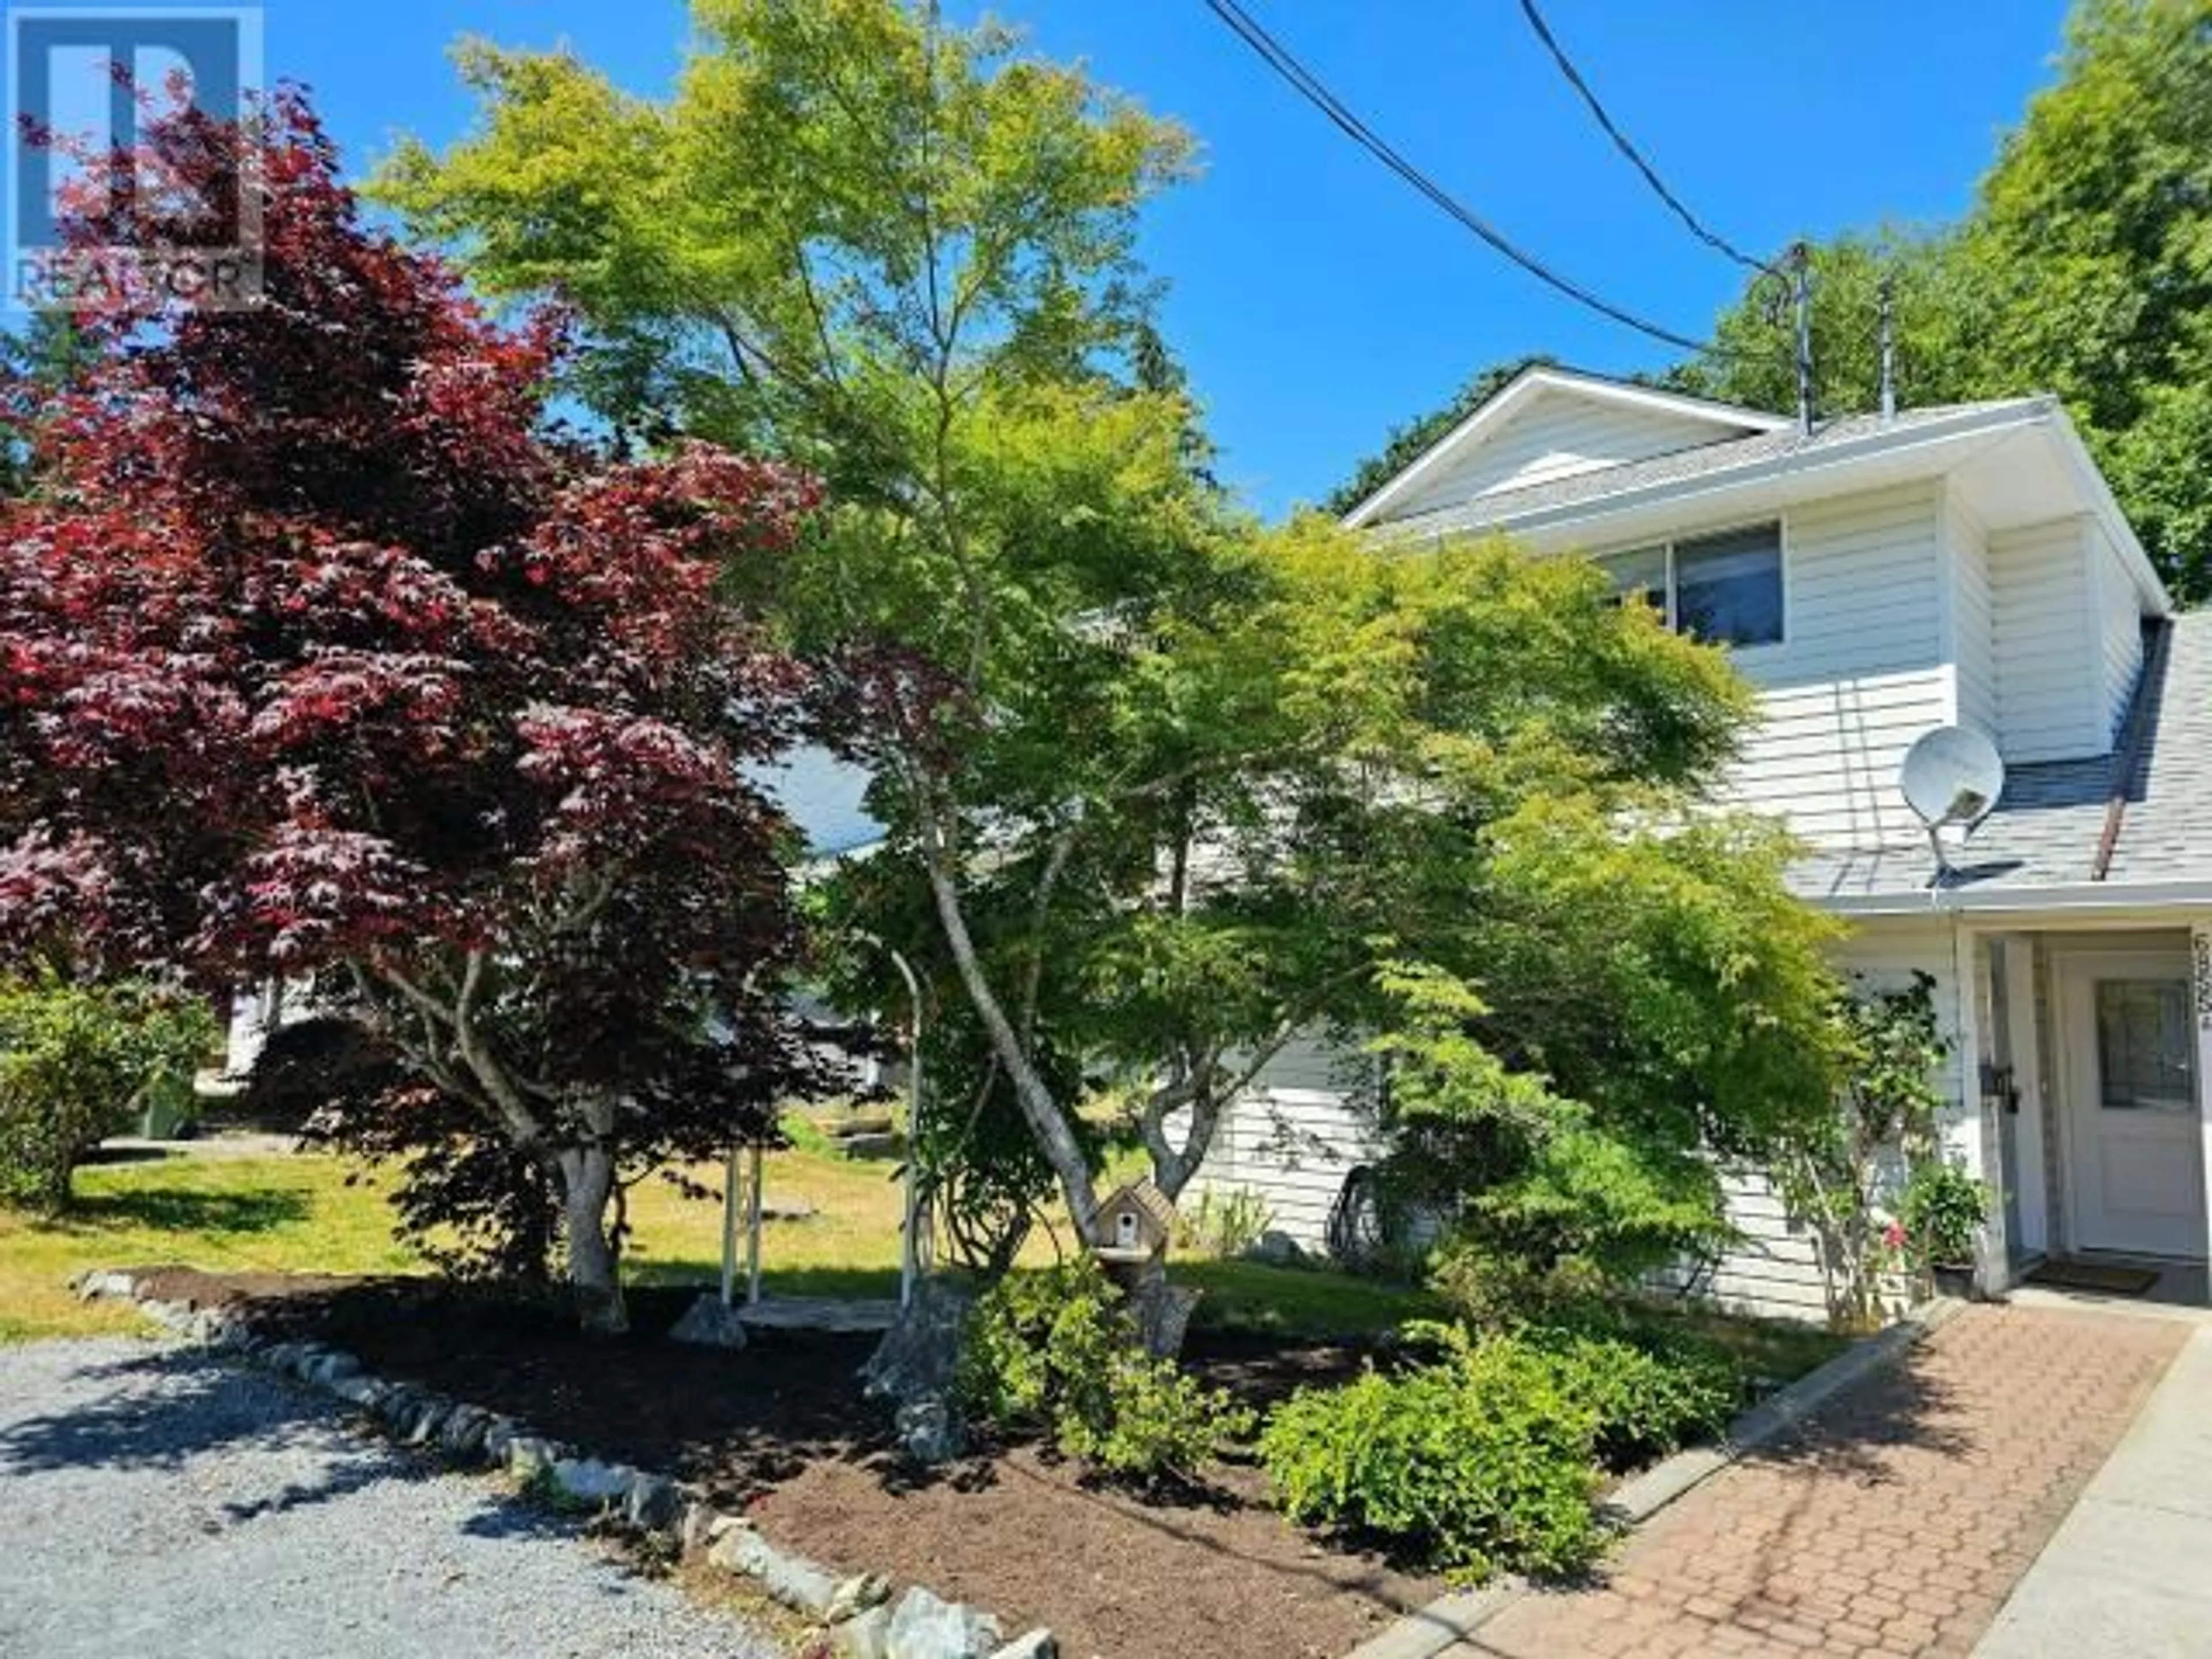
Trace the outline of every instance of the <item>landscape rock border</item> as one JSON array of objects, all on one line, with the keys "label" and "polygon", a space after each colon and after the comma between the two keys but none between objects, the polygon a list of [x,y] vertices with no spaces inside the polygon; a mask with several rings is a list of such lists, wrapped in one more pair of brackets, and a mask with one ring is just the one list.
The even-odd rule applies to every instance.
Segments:
[{"label": "landscape rock border", "polygon": [[356,1355],[312,1341],[270,1340],[237,1308],[167,1301],[144,1293],[132,1273],[110,1269],[88,1271],[72,1282],[80,1298],[128,1301],[170,1334],[324,1393],[358,1410],[398,1444],[436,1454],[461,1468],[508,1474],[526,1492],[558,1510],[605,1523],[632,1537],[661,1536],[723,1571],[750,1579],[768,1599],[821,1627],[841,1659],[1054,1659],[1058,1648],[1048,1630],[1034,1630],[1006,1644],[994,1616],[914,1585],[894,1601],[892,1582],[876,1574],[842,1575],[765,1540],[749,1520],[716,1510],[696,1491],[663,1474],[595,1459],[512,1418],[412,1383],[390,1382],[370,1374]]}]

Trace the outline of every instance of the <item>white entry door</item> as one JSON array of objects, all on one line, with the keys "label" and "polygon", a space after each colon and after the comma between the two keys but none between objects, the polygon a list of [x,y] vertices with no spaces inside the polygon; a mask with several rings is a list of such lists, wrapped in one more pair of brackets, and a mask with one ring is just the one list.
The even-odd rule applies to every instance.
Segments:
[{"label": "white entry door", "polygon": [[2060,959],[2057,975],[2066,1058],[2069,1166],[2068,1186],[2075,1245],[2088,1249],[2196,1257],[2205,1254],[2207,1230],[2190,963],[2185,952],[2090,952]]}]

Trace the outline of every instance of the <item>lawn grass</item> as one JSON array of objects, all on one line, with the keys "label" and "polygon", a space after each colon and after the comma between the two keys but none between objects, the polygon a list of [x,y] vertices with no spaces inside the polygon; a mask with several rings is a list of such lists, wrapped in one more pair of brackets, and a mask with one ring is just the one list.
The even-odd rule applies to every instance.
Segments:
[{"label": "lawn grass", "polygon": [[[0,1342],[134,1329],[137,1316],[118,1304],[77,1302],[67,1281],[88,1269],[177,1263],[213,1270],[363,1274],[422,1271],[421,1259],[393,1237],[381,1177],[333,1156],[308,1153],[272,1157],[183,1156],[90,1165],[78,1174],[79,1208],[53,1223],[0,1211]],[[773,1205],[815,1209],[807,1219],[766,1222],[763,1237],[763,1287],[768,1293],[887,1297],[896,1292],[902,1194],[891,1161],[851,1161],[805,1145],[765,1157],[764,1194]],[[1362,1336],[1443,1311],[1429,1293],[1328,1270],[1180,1255],[1170,1262],[1171,1278],[1204,1291],[1194,1321],[1200,1328],[1320,1336]],[[625,1276],[638,1283],[709,1282],[720,1270],[720,1205],[653,1178],[631,1189]],[[1816,1328],[1737,1320],[1695,1311],[1652,1309],[1643,1317],[1686,1323],[1735,1350],[1753,1374],[1782,1379],[1799,1375],[1838,1351],[1842,1340]],[[1052,1239],[1040,1227],[1023,1258],[1034,1266],[1054,1259]],[[721,1170],[710,1164],[690,1172],[699,1185],[718,1191]]]},{"label": "lawn grass", "polygon": [[70,1278],[90,1268],[179,1264],[224,1272],[258,1271],[361,1273],[410,1271],[420,1263],[391,1236],[390,1212],[374,1179],[349,1186],[347,1165],[332,1157],[169,1157],[87,1166],[76,1175],[77,1206],[66,1218],[50,1221],[0,1210],[0,1342],[139,1328],[135,1315],[119,1304],[79,1302],[67,1286]]},{"label": "lawn grass", "polygon": [[[381,1179],[331,1155],[305,1153],[263,1157],[182,1155],[88,1166],[78,1173],[79,1206],[70,1216],[52,1222],[0,1211],[0,1342],[134,1329],[136,1316],[116,1304],[78,1302],[67,1282],[88,1268],[179,1264],[215,1271],[356,1274],[420,1272],[425,1264],[392,1236]],[[766,1222],[763,1237],[763,1289],[769,1293],[884,1297],[896,1294],[902,1195],[892,1162],[854,1161],[797,1146],[765,1157],[764,1194],[772,1205],[814,1207],[807,1219]],[[1433,1310],[1425,1296],[1323,1270],[1280,1268],[1240,1261],[1186,1260],[1173,1263],[1174,1278],[1204,1290],[1197,1322],[1216,1327],[1331,1335],[1374,1332]],[[652,1178],[631,1189],[625,1275],[638,1283],[711,1281],[720,1270],[720,1205]],[[1039,1228],[1023,1259],[1040,1266],[1054,1258],[1052,1240]],[[690,1173],[699,1184],[718,1190],[720,1168],[705,1165]]]},{"label": "lawn grass", "polygon": [[1355,1337],[1378,1334],[1411,1319],[1443,1317],[1443,1304],[1423,1289],[1381,1282],[1324,1267],[1286,1267],[1246,1261],[1198,1259],[1170,1262],[1170,1277],[1178,1283],[1196,1286],[1204,1293],[1194,1315],[1194,1324],[1202,1328],[1316,1336]]},{"label": "lawn grass", "polygon": [[1641,1304],[1629,1310],[1630,1322],[1656,1332],[1685,1330],[1728,1350],[1741,1363],[1746,1376],[1774,1383],[1786,1382],[1805,1374],[1841,1352],[1852,1339],[1819,1327],[1777,1320],[1754,1319],[1679,1304]]},{"label": "lawn grass", "polygon": [[[0,1343],[137,1328],[136,1316],[119,1304],[78,1302],[68,1280],[89,1268],[179,1264],[215,1271],[361,1274],[421,1272],[426,1264],[393,1236],[381,1177],[333,1155],[306,1153],[259,1157],[179,1155],[86,1166],[77,1175],[76,1210],[56,1221],[0,1210]],[[848,1163],[832,1155],[794,1150],[767,1156],[764,1190],[772,1201],[814,1204],[819,1213],[803,1222],[770,1222],[763,1230],[764,1284],[769,1291],[860,1296],[896,1293],[900,1200],[890,1163]],[[656,1178],[632,1189],[627,1275],[641,1282],[709,1279],[720,1272],[720,1207]],[[693,1172],[710,1188],[720,1181],[719,1167]]]}]

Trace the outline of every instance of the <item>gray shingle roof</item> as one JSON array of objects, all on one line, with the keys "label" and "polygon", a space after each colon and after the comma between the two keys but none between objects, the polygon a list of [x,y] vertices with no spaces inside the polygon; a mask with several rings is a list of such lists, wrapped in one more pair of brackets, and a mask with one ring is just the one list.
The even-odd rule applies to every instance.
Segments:
[{"label": "gray shingle roof", "polygon": [[[2147,730],[2120,792],[2126,805],[2105,883],[2118,899],[2126,887],[2192,880],[2212,882],[2212,611],[2169,618],[2162,665],[2156,659],[2136,693]],[[2121,758],[2117,753],[2099,758],[2012,766],[1997,807],[1952,855],[1951,890],[2038,889],[2090,883]],[[1856,852],[1824,852],[1802,861],[1791,872],[1792,887],[1809,899],[1869,899],[1927,892],[1932,866],[1925,843]]]},{"label": "gray shingle roof", "polygon": [[1901,411],[1887,422],[1877,415],[1855,415],[1831,420],[1808,434],[1791,428],[1685,448],[1642,460],[1616,464],[1534,484],[1480,495],[1455,505],[1378,524],[1376,530],[1384,536],[1422,536],[1477,531],[1536,513],[1599,501],[1608,496],[1696,480],[1771,460],[1839,447],[1854,440],[1908,432],[1966,414],[2015,407],[2026,412],[2048,401],[2039,398],[1967,404],[1935,405]]}]

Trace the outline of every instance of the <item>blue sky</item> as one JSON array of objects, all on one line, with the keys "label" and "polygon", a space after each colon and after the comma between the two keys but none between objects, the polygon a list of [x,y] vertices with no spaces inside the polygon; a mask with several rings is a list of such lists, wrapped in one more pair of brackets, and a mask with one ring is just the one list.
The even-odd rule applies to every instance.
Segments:
[{"label": "blue sky", "polygon": [[[1661,367],[1669,351],[1583,313],[1510,267],[1359,153],[1264,69],[1196,0],[1003,0],[994,9],[1054,57],[1085,58],[1099,77],[1194,129],[1204,149],[1204,175],[1150,210],[1145,253],[1169,285],[1164,319],[1225,453],[1224,475],[1269,514],[1325,493],[1398,422],[1437,402],[1476,368],[1534,350],[1602,371]],[[1773,250],[1800,233],[1955,216],[2031,92],[2048,81],[2063,21],[2063,0],[1854,0],[1849,4],[1714,0],[1548,0],[1551,24],[1614,114],[1698,212],[1741,245]],[[1255,14],[1386,137],[1510,234],[1609,297],[1686,332],[1698,333],[1737,289],[1736,270],[1685,234],[1598,133],[1527,30],[1514,0],[1246,0]],[[457,0],[368,6],[324,0],[269,0],[265,10],[269,72],[307,81],[356,167],[408,130],[436,143],[461,131],[470,114],[444,52],[464,32],[518,46],[568,41],[635,90],[664,87],[684,35],[682,0]]]}]

